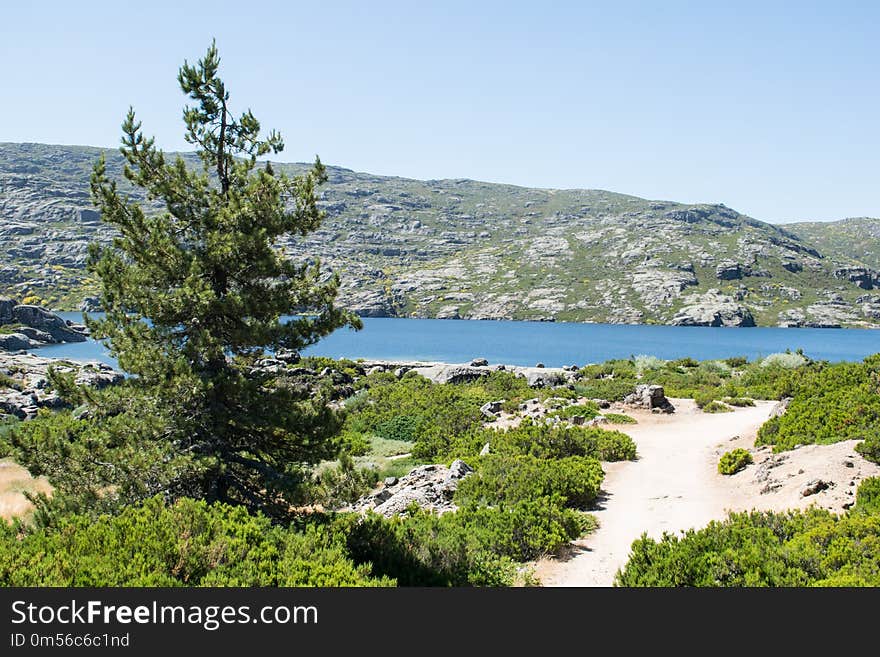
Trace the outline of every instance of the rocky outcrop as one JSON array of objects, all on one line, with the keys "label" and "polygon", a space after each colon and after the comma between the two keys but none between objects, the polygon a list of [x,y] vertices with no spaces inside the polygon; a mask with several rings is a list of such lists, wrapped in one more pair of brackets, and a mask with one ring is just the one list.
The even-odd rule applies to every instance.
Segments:
[{"label": "rocky outcrop", "polygon": [[452,501],[459,482],[473,472],[473,469],[461,460],[456,460],[448,467],[433,464],[418,466],[398,480],[393,478],[385,481],[377,490],[359,500],[353,506],[354,510],[364,512],[370,510],[386,517],[403,514],[412,503],[423,509],[433,511],[439,514],[456,510],[456,506]]},{"label": "rocky outcrop", "polygon": [[482,377],[487,376],[491,371],[485,367],[473,367],[466,365],[457,365],[441,364],[425,368],[421,368],[415,369],[419,374],[435,383],[442,384],[453,383],[465,383],[477,380]]},{"label": "rocky outcrop", "polygon": [[711,290],[704,295],[694,298],[693,302],[681,308],[672,319],[670,323],[676,326],[736,327],[752,327],[756,325],[751,311],[745,306],[736,302],[733,298],[722,294],[717,290]]},{"label": "rocky outcrop", "polygon": [[47,390],[48,380],[48,370],[51,365],[59,372],[74,372],[76,384],[99,388],[120,382],[124,376],[103,363],[74,363],[69,361],[39,357],[31,354],[13,354],[0,351],[0,373],[13,383],[13,387],[4,387],[0,383],[0,413],[12,415],[21,419],[29,419],[35,416],[39,408],[57,408],[63,403],[55,392]]},{"label": "rocky outcrop", "polygon": [[751,274],[751,268],[735,261],[726,260],[719,263],[716,268],[716,278],[723,281],[734,280],[738,280]]},{"label": "rocky outcrop", "polygon": [[36,346],[34,342],[25,335],[21,333],[13,333],[11,334],[0,334],[0,351],[11,351],[26,350]]},{"label": "rocky outcrop", "polygon": [[443,384],[448,383],[463,383],[477,380],[482,377],[487,376],[492,372],[503,369],[527,380],[528,384],[533,387],[551,387],[567,383],[576,380],[579,376],[577,371],[561,368],[508,366],[477,366],[462,364],[451,364],[435,363],[430,365],[420,364],[398,364],[398,366],[407,366],[414,371],[435,383]]},{"label": "rocky outcrop", "polygon": [[103,307],[101,301],[98,297],[88,296],[87,295],[79,305],[78,310],[85,313],[92,313],[103,312]]},{"label": "rocky outcrop", "polygon": [[347,294],[344,298],[346,306],[352,311],[362,317],[393,317],[395,314],[391,301],[383,291],[377,291],[366,290]]},{"label": "rocky outcrop", "polygon": [[874,271],[866,268],[858,267],[849,267],[847,268],[839,268],[834,271],[835,278],[846,280],[854,284],[864,290],[871,290],[880,284],[880,273]]},{"label": "rocky outcrop", "polygon": [[480,411],[483,416],[490,420],[495,420],[500,412],[502,411],[503,401],[492,401],[481,406]]},{"label": "rocky outcrop", "polygon": [[636,387],[634,392],[624,398],[623,402],[627,405],[636,406],[647,409],[657,413],[672,413],[676,410],[666,397],[663,387],[659,385],[639,384]]},{"label": "rocky outcrop", "polygon": [[11,350],[26,349],[47,344],[69,342],[83,342],[88,338],[87,328],[66,321],[56,314],[38,306],[22,304],[17,304],[13,299],[0,299],[0,325],[11,325],[15,330],[4,338],[0,335],[0,349]]}]

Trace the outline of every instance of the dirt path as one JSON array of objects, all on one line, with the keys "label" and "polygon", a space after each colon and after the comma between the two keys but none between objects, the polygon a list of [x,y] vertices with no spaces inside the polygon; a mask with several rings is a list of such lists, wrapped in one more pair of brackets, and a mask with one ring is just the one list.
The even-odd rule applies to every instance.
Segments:
[{"label": "dirt path", "polygon": [[646,413],[630,413],[640,421],[638,425],[622,425],[614,427],[628,433],[636,441],[639,457],[638,461],[605,464],[606,477],[603,486],[605,493],[595,514],[600,522],[599,530],[575,544],[572,555],[563,560],[545,559],[537,564],[537,576],[546,586],[611,586],[616,572],[626,561],[631,543],[643,533],[658,538],[665,531],[672,532],[705,525],[709,520],[723,517],[727,508],[731,508],[730,488],[717,473],[717,446],[738,437],[751,443],[757,430],[769,416],[774,402],[757,402],[756,407],[739,409],[732,413],[706,414],[699,411],[692,400],[673,399],[677,412],[670,416],[659,416]]}]

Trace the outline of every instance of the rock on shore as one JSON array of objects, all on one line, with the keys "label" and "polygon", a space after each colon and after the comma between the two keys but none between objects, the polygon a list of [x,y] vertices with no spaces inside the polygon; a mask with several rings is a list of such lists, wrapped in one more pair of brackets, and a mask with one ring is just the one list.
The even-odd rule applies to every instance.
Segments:
[{"label": "rock on shore", "polygon": [[85,326],[66,321],[58,315],[38,306],[17,303],[14,299],[0,298],[0,326],[13,326],[12,332],[0,334],[0,350],[12,351],[39,347],[48,344],[68,342],[84,342],[88,336],[88,331]]},{"label": "rock on shore", "polygon": [[[53,366],[58,372],[76,372],[75,380],[77,384],[100,388],[123,380],[123,375],[105,364],[97,362],[78,363],[62,360],[39,357],[31,354],[14,354],[0,351],[0,393],[0,414],[12,415],[21,419],[30,419],[37,415],[38,408],[56,408],[62,405],[62,401],[55,392],[47,390],[48,382],[48,367]],[[13,385],[4,385],[4,379]]]}]

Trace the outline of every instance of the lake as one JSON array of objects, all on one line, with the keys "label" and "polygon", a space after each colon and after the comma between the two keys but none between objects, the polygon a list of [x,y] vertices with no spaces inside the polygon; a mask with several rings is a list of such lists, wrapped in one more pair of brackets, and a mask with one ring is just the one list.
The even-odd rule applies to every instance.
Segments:
[{"label": "lake", "polygon": [[[483,321],[383,318],[364,318],[364,330],[341,329],[303,352],[308,355],[389,360],[425,360],[458,363],[481,357],[493,363],[529,366],[541,362],[550,367],[572,364],[578,365],[644,354],[669,360],[689,356],[699,360],[744,356],[751,360],[788,349],[800,348],[812,358],[834,361],[859,360],[880,350],[880,330],[853,329],[720,328],[505,321]],[[115,362],[100,343],[88,342],[47,346],[38,350],[39,355],[77,360],[99,360],[115,366]],[[81,313],[58,313],[67,320],[82,322]]]}]

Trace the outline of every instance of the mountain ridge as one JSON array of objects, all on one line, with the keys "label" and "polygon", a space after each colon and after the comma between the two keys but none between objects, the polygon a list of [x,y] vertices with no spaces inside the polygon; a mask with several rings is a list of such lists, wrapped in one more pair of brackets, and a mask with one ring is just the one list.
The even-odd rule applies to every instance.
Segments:
[{"label": "mountain ridge", "polygon": [[[318,190],[327,216],[321,228],[305,238],[289,238],[280,245],[295,259],[319,258],[343,279],[339,302],[366,316],[400,316],[748,326],[880,326],[880,256],[880,219],[841,228],[833,221],[826,230],[814,222],[774,224],[757,220],[718,203],[691,204],[649,199],[603,190],[533,188],[459,178],[423,180],[365,173],[328,165],[329,182]],[[111,234],[89,202],[88,173],[99,153],[107,153],[109,171],[119,177],[122,159],[117,149],[32,143],[0,143],[0,294],[35,297],[58,308],[73,308],[94,291],[83,270],[86,244],[93,239],[109,241]],[[277,167],[294,175],[310,165],[272,162]],[[184,159],[195,164],[195,155],[182,153]],[[120,187],[143,199],[125,183]]]}]

